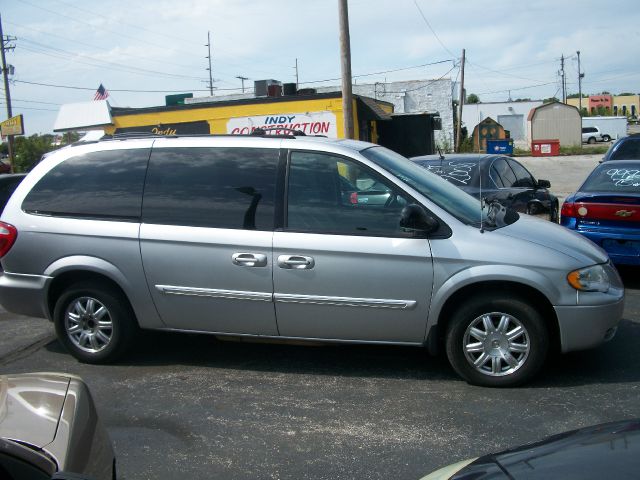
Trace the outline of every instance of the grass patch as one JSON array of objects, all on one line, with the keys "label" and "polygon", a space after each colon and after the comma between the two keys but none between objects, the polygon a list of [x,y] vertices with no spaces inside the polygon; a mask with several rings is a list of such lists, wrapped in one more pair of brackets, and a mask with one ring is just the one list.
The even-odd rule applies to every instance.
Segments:
[{"label": "grass patch", "polygon": [[[574,155],[605,154],[609,148],[609,144],[605,145],[601,145],[585,147],[581,146],[561,146],[560,149],[559,155],[562,156]],[[532,156],[531,150],[527,149],[517,148],[517,146],[514,150],[514,156]]]}]

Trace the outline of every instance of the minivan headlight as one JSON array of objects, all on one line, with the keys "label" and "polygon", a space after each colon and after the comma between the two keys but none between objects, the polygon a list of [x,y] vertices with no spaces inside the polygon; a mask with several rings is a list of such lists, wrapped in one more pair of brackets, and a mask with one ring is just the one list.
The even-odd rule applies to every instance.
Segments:
[{"label": "minivan headlight", "polygon": [[609,290],[610,284],[609,278],[605,270],[602,265],[596,265],[572,271],[567,276],[567,280],[572,287],[580,291],[605,292]]}]

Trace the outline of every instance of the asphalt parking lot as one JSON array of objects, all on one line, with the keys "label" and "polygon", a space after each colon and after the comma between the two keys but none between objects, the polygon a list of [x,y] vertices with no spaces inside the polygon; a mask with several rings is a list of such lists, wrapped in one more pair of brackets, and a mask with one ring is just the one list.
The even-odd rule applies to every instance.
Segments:
[{"label": "asphalt parking lot", "polygon": [[[121,478],[328,479],[416,479],[442,465],[531,441],[566,430],[603,422],[640,416],[640,270],[625,268],[622,272],[627,290],[627,304],[617,337],[598,349],[550,358],[541,375],[525,388],[496,390],[470,386],[456,376],[444,358],[430,358],[422,349],[369,346],[307,346],[225,342],[206,336],[149,333],[142,338],[136,352],[115,366],[80,365],[51,338],[52,328],[47,322],[0,312],[0,373],[62,371],[80,375],[90,386],[100,414],[114,442]],[[547,159],[527,159],[523,161],[537,177],[549,179],[561,197],[598,157],[581,159],[562,159],[563,165]]]}]

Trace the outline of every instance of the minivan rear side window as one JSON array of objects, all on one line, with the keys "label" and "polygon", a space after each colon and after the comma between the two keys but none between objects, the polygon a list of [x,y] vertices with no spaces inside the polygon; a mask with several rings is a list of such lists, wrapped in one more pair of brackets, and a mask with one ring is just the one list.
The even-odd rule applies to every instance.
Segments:
[{"label": "minivan rear side window", "polygon": [[235,229],[272,230],[274,225],[274,210],[276,175],[280,149],[200,147],[189,148],[162,148],[153,150],[146,181],[143,206],[143,222],[153,224]]},{"label": "minivan rear side window", "polygon": [[31,190],[22,204],[22,209],[28,213],[70,217],[130,221],[139,221],[141,213],[142,195],[145,174],[149,156],[149,149],[127,149],[92,152],[72,157],[52,168]]}]

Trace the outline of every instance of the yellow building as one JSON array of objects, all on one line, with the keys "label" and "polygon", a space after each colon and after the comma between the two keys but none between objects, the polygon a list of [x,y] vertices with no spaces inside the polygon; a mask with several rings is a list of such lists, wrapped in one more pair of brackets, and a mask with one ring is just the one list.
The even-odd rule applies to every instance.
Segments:
[{"label": "yellow building", "polygon": [[[260,97],[248,99],[143,108],[127,108],[111,107],[112,124],[104,129],[107,134],[134,132],[144,132],[167,135],[186,134],[247,134],[258,128],[281,129],[283,133],[290,133],[283,129],[299,130],[308,135],[322,135],[334,138],[344,138],[344,124],[341,92],[271,97]],[[354,126],[354,138],[376,143],[378,139],[377,122],[390,120],[390,115],[393,111],[393,104],[365,97],[354,95],[353,104]]]},{"label": "yellow building", "polygon": [[640,95],[625,95],[621,96],[613,96],[613,114],[623,116],[631,116],[636,117],[640,111]]},{"label": "yellow building", "polygon": [[[597,114],[596,108],[598,103],[593,101],[594,99],[598,100],[602,97],[609,97],[610,100],[605,107],[605,112],[608,106],[609,108],[607,112],[614,116],[637,116],[640,112],[640,95],[613,95],[609,96],[597,95],[598,96],[582,97],[582,107],[592,114],[592,115]],[[569,98],[566,103],[579,109],[579,98]],[[609,107],[610,102],[611,107]]]}]

